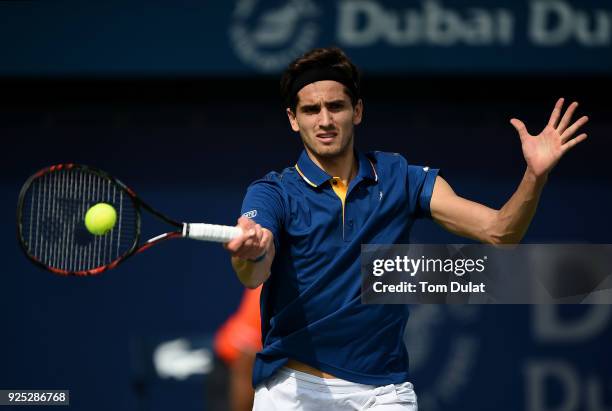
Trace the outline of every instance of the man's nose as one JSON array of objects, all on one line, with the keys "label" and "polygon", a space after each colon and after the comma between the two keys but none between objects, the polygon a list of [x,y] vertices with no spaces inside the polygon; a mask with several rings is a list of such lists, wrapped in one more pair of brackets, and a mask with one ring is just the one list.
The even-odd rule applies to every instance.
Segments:
[{"label": "man's nose", "polygon": [[322,108],[320,112],[320,126],[323,127],[328,127],[332,125],[333,124],[333,120],[332,115],[326,108]]}]

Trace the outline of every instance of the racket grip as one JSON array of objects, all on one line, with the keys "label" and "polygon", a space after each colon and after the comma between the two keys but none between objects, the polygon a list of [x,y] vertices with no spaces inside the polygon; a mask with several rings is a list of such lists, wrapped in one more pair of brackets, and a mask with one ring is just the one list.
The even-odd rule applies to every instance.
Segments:
[{"label": "racket grip", "polygon": [[233,226],[218,225],[199,223],[183,223],[183,237],[203,241],[220,242],[224,243],[229,241],[243,233],[240,228]]}]

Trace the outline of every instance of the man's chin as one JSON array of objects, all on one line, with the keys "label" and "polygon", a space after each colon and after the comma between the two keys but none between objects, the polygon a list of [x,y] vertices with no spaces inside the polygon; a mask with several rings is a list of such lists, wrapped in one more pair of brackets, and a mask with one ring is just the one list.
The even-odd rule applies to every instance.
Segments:
[{"label": "man's chin", "polygon": [[332,158],[340,156],[345,153],[343,152],[346,150],[342,148],[344,147],[332,146],[318,145],[315,149],[314,151],[316,155],[321,157],[328,158]]},{"label": "man's chin", "polygon": [[346,151],[349,150],[349,143],[345,146],[338,146],[338,144],[331,144],[327,145],[323,144],[315,144],[314,146],[305,144],[305,145],[312,154],[320,158],[325,159],[332,159],[336,158],[341,157],[346,154]]},{"label": "man's chin", "polygon": [[315,155],[321,158],[330,159],[336,158],[341,156],[342,154],[342,150],[336,149],[322,149],[315,151]]}]

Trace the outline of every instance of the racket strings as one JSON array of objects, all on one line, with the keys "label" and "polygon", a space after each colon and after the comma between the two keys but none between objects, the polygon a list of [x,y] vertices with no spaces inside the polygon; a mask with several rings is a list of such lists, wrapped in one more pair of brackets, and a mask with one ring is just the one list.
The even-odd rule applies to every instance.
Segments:
[{"label": "racket strings", "polygon": [[[77,169],[68,169],[48,173],[34,180],[25,195],[22,208],[21,225],[22,241],[30,255],[45,265],[65,272],[82,272],[109,264],[130,251],[136,239],[138,214],[129,196],[111,180],[87,170]],[[117,212],[117,222],[111,230],[103,235],[94,235],[88,232],[84,224],[85,215],[91,206],[98,203],[107,203],[114,207]]]}]

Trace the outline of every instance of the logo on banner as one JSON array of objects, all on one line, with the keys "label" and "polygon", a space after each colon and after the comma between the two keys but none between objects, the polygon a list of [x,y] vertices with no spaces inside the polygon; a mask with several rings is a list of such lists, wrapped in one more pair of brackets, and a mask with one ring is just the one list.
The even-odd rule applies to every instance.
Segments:
[{"label": "logo on banner", "polygon": [[312,0],[286,0],[282,2],[276,2],[277,6],[271,6],[269,2],[262,2],[255,0],[239,0],[234,11],[230,28],[230,37],[232,45],[238,57],[244,62],[263,72],[275,72],[285,68],[292,60],[314,47],[319,33],[319,27],[316,20],[320,10]]}]

